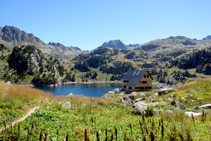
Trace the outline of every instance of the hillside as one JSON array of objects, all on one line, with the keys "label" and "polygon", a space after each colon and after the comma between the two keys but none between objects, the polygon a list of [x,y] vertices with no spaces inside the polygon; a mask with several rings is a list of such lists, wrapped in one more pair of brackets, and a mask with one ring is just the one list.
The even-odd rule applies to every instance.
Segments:
[{"label": "hillside", "polygon": [[[164,39],[159,39],[143,44],[135,44],[125,45],[121,40],[113,40],[104,43],[99,47],[91,51],[82,51],[76,47],[66,47],[60,43],[50,42],[46,44],[32,34],[29,34],[14,27],[10,26],[6,26],[0,29],[0,42],[3,48],[0,50],[1,54],[0,61],[1,65],[0,70],[1,71],[0,78],[6,81],[9,80],[16,83],[31,83],[34,78],[41,83],[40,78],[46,73],[44,72],[40,73],[39,78],[37,72],[29,68],[27,73],[18,74],[12,65],[9,66],[8,62],[9,56],[16,56],[17,52],[15,51],[11,52],[14,47],[29,46],[33,46],[41,51],[43,58],[50,59],[52,63],[51,66],[55,63],[59,63],[55,65],[63,71],[61,77],[54,68],[49,69],[47,64],[50,61],[44,61],[45,63],[39,66],[35,65],[35,69],[43,68],[48,71],[53,71],[49,77],[56,76],[56,81],[52,81],[48,84],[58,84],[65,83],[69,81],[85,82],[90,81],[108,81],[121,80],[122,76],[129,70],[136,69],[142,70],[143,69],[148,70],[152,75],[155,81],[171,85],[175,85],[185,83],[191,81],[195,78],[200,77],[208,77],[211,73],[211,55],[210,57],[211,44],[210,35],[202,39],[203,40],[192,39],[182,36],[171,37]],[[20,55],[20,57],[15,59],[25,63],[26,66],[34,61],[30,61],[38,58],[32,56],[33,59]],[[56,59],[56,62],[52,61]],[[44,80],[46,81],[48,77]]]},{"label": "hillside", "polygon": [[66,58],[66,59],[73,55],[78,54],[82,52],[78,47],[64,47],[66,46],[59,44],[61,43],[53,43],[47,44],[45,43],[37,37],[35,37],[31,32],[30,34],[17,28],[12,26],[6,26],[2,28],[0,28],[0,43],[3,44],[11,49],[15,46],[30,45],[36,46],[38,48],[45,54],[49,56],[53,56],[61,59]]},{"label": "hillside", "polygon": [[[56,85],[61,84],[62,77],[63,77],[66,72],[65,71],[62,62],[55,58],[50,57],[50,58],[47,57],[37,48],[35,46],[27,45],[28,46],[14,47],[11,51],[3,49],[1,52],[2,54],[0,60],[2,64],[1,65],[1,69],[0,67],[1,73],[0,78],[6,81],[10,81],[13,83],[23,84],[44,85]],[[5,48],[4,44],[1,46]]]},{"label": "hillside", "polygon": [[[204,109],[204,104],[210,104],[210,99],[211,83],[211,79],[198,79],[198,80],[174,89],[176,89],[176,91],[161,96],[157,95],[158,90],[149,92],[129,94],[111,92],[107,99],[103,98],[98,99],[79,96],[61,97],[53,97],[39,90],[23,86],[13,85],[7,85],[3,82],[0,82],[0,114],[0,120],[1,118],[0,126],[3,130],[0,134],[0,139],[5,140],[66,140],[138,140],[210,140],[210,135],[211,113],[210,109]],[[40,107],[29,117],[13,126],[6,129],[2,126],[10,125],[10,122],[22,116],[29,109],[36,106]],[[133,103],[126,105],[122,102],[127,99],[129,99],[135,103]],[[179,105],[173,105],[176,100]],[[143,113],[138,112],[143,108]],[[189,113],[193,112],[192,118]],[[140,106],[138,111],[136,106]],[[141,100],[138,102],[134,102],[137,100]]]},{"label": "hillside", "polygon": [[[208,49],[200,50],[196,50],[193,52],[169,52],[169,54],[157,54],[153,55],[148,52],[140,50],[136,51],[132,50],[127,50],[113,49],[105,47],[98,48],[93,51],[78,55],[71,61],[61,61],[52,57],[48,57],[44,56],[40,50],[33,46],[14,47],[11,53],[5,46],[1,47],[6,48],[1,51],[2,54],[0,58],[1,64],[0,71],[2,72],[0,76],[1,79],[15,83],[43,85],[55,85],[72,81],[82,82],[95,81],[108,81],[121,80],[125,73],[130,70],[139,69],[139,70],[144,69],[148,70],[153,76],[154,80],[162,83],[166,83],[170,85],[175,85],[191,81],[195,78],[200,77],[210,77],[204,75],[210,75],[211,71],[211,64],[210,60],[211,56],[211,51]],[[177,54],[182,54],[182,57]]]},{"label": "hillside", "polygon": [[138,48],[127,50],[113,49],[105,47],[100,47],[84,55],[82,54],[74,58],[73,60],[75,64],[74,68],[82,72],[86,72],[87,73],[95,71],[95,72],[99,73],[101,72],[107,74],[108,80],[110,74],[110,80],[121,80],[122,76],[129,70],[134,69],[145,69],[149,71],[152,75],[155,81],[163,83],[167,83],[170,85],[174,85],[180,83],[184,83],[189,80],[198,77],[204,77],[203,74],[210,75],[211,57],[211,50],[209,49],[198,50],[196,49],[193,51],[187,51],[184,49],[173,50],[169,50],[165,52],[151,52],[142,50],[135,50]]}]

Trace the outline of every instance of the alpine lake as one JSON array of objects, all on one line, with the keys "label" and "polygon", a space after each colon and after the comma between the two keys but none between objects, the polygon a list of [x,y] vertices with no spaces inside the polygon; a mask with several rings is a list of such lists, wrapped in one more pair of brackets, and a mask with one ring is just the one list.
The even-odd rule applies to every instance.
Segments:
[{"label": "alpine lake", "polygon": [[[81,95],[89,97],[101,97],[110,91],[111,91],[117,88],[121,89],[122,85],[122,83],[72,83],[72,84],[57,86],[52,87],[46,86],[35,86],[35,88],[37,88],[53,94],[58,96],[59,95],[67,96],[68,95],[71,93],[74,95]],[[152,89],[156,89],[157,88],[154,84],[152,88]]]},{"label": "alpine lake", "polygon": [[66,96],[70,94],[71,92],[74,95],[81,95],[89,97],[101,97],[110,91],[114,90],[115,88],[119,88],[119,90],[122,86],[122,83],[72,83],[72,84],[57,86],[53,87],[43,86],[36,86],[34,87],[43,90],[47,92],[50,92],[55,95],[61,95]]}]

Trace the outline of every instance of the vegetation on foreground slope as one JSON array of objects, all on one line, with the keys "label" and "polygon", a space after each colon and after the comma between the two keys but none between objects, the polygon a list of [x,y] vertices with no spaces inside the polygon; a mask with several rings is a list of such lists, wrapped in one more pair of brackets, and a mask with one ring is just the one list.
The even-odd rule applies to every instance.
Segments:
[{"label": "vegetation on foreground slope", "polygon": [[52,97],[50,93],[47,93],[43,91],[36,89],[24,86],[18,85],[10,85],[6,86],[6,83],[2,81],[0,81],[0,126],[1,128],[4,124],[4,122],[9,123],[20,117],[21,117],[30,109],[36,106],[38,107],[39,106],[45,105],[50,102],[51,97]]},{"label": "vegetation on foreground slope", "polygon": [[[205,140],[210,140],[211,138],[210,131],[211,133],[211,115],[208,110],[203,112],[202,116],[198,117],[189,117],[185,115],[183,111],[176,109],[172,109],[175,111],[172,114],[164,113],[159,117],[155,115],[151,116],[141,116],[135,113],[131,112],[129,106],[125,106],[116,99],[107,100],[102,98],[101,99],[89,98],[81,96],[74,96],[65,98],[63,97],[56,97],[52,98],[49,96],[43,97],[43,93],[36,97],[35,95],[37,90],[29,88],[31,89],[25,93],[22,93],[23,89],[15,92],[13,92],[14,100],[23,102],[15,105],[29,105],[34,106],[39,103],[31,101],[39,101],[43,101],[39,110],[38,110],[25,120],[12,127],[0,132],[0,139],[5,140],[64,140],[62,139],[71,140],[127,140]],[[196,96],[203,98],[202,103],[210,103],[210,98],[209,93],[211,89],[211,79],[201,79],[177,88],[177,91],[169,94],[177,94],[179,98],[194,88],[197,92]],[[63,108],[62,104],[70,101],[72,108],[71,112],[68,108]],[[1,105],[7,103],[7,99],[1,98]],[[10,86],[14,89],[21,87],[25,89],[27,87],[19,86]],[[146,110],[151,110],[152,114],[155,107],[150,107]],[[1,88],[0,93],[6,93],[6,90],[2,89]],[[146,92],[146,95],[150,96],[153,92]],[[156,97],[161,100],[167,96]],[[8,100],[13,100],[13,97],[8,97]],[[185,105],[188,107],[193,106],[190,104]],[[2,105],[0,111],[5,109]],[[186,103],[192,103],[188,99]],[[14,112],[18,110],[18,108],[14,108]],[[0,114],[1,122],[2,120],[2,114]],[[2,81],[0,85],[5,85]],[[26,96],[28,92],[28,100]],[[12,93],[12,90],[7,93]],[[118,97],[118,95],[114,97]]]}]

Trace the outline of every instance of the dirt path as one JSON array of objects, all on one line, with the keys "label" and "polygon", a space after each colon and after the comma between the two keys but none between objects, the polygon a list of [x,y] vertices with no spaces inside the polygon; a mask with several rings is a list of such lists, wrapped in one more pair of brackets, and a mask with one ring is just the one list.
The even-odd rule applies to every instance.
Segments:
[{"label": "dirt path", "polygon": [[[6,129],[7,128],[12,126],[11,125],[13,126],[17,123],[24,120],[34,112],[35,112],[36,109],[39,109],[39,107],[35,107],[31,109],[27,112],[27,114],[26,115],[19,119],[14,121],[9,124],[6,125]],[[0,132],[1,131],[5,129],[5,127],[1,127],[3,128],[0,128]]]}]

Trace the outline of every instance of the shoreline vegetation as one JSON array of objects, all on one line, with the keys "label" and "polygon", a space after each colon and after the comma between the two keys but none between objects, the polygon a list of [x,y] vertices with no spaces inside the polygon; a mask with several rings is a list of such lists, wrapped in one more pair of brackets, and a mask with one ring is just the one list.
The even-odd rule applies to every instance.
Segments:
[{"label": "shoreline vegetation", "polygon": [[63,85],[76,84],[87,84],[102,83],[123,83],[120,81],[91,81],[85,82],[79,81],[73,82],[69,81],[71,82],[65,82],[58,84],[45,85],[41,85],[40,83],[40,85],[26,84],[22,84],[20,85],[31,87],[39,86],[44,87],[55,87]]}]

